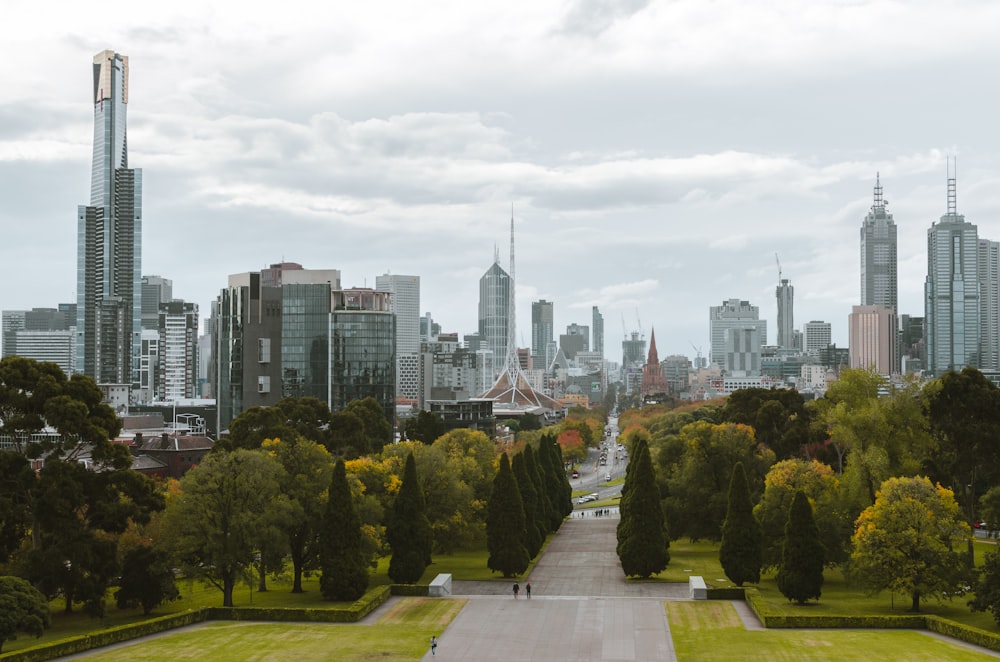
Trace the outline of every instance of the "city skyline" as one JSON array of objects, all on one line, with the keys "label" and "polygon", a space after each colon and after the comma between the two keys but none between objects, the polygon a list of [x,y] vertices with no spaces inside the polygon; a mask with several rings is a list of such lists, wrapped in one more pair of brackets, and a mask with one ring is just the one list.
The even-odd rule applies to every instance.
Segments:
[{"label": "city skyline", "polygon": [[[421,315],[429,311],[445,332],[472,333],[477,325],[478,281],[506,236],[512,201],[519,246],[517,346],[530,347],[530,303],[543,299],[555,303],[554,328],[590,323],[593,305],[605,316],[605,354],[618,361],[623,336],[641,327],[647,339],[654,326],[661,357],[710,346],[706,309],[730,298],[750,301],[776,329],[774,252],[780,254],[783,274],[794,286],[796,328],[813,319],[831,322],[833,342],[846,347],[851,306],[859,304],[857,233],[879,172],[898,231],[899,314],[922,317],[928,229],[946,210],[946,156],[958,155],[958,206],[984,239],[1000,239],[1000,154],[992,130],[992,93],[984,84],[1000,58],[992,33],[1000,9],[969,2],[947,7],[818,3],[808,12],[720,3],[716,14],[696,3],[439,5],[308,9],[312,24],[304,28],[294,2],[278,11],[233,17],[180,1],[163,15],[96,16],[67,2],[43,22],[25,7],[15,7],[0,33],[16,52],[31,52],[32,66],[10,59],[0,65],[8,93],[0,104],[0,175],[6,200],[1,215],[0,269],[2,309],[28,309],[77,300],[74,208],[86,199],[93,141],[89,63],[103,49],[129,55],[129,159],[143,167],[142,272],[174,280],[174,296],[199,304],[203,318],[229,275],[288,260],[312,269],[339,269],[346,287],[372,285],[380,273],[412,274],[421,278]],[[30,278],[38,264],[45,264],[45,278]],[[963,35],[961,40],[941,39],[942,31]],[[181,55],[199,54],[194,69]]]}]

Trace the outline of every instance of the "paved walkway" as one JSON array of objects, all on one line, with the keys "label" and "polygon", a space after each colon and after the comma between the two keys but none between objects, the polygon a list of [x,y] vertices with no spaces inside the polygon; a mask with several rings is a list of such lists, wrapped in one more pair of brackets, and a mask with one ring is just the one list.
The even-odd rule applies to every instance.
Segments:
[{"label": "paved walkway", "polygon": [[[663,600],[688,598],[687,585],[656,583],[626,583],[615,552],[617,516],[567,519],[531,573],[532,597],[529,601],[524,592],[525,580],[520,580],[521,597],[513,599],[512,582],[453,582],[453,594],[471,599],[442,635],[435,660],[452,660],[549,662],[553,660],[598,661],[641,661],[676,660]],[[429,652],[423,660],[432,660]]]}]

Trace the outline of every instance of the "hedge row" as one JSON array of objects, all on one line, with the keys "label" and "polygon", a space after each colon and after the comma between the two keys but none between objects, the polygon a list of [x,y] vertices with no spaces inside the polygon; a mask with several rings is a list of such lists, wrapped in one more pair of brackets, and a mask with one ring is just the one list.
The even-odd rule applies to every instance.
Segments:
[{"label": "hedge row", "polygon": [[709,587],[707,590],[707,599],[712,600],[745,600],[745,587]]},{"label": "hedge row", "polygon": [[389,586],[380,586],[371,589],[358,600],[346,607],[322,608],[242,608],[208,607],[151,619],[137,623],[118,626],[90,634],[78,636],[1,655],[2,662],[38,662],[78,653],[209,620],[347,623],[356,622],[385,602],[390,594]]},{"label": "hedge row", "polygon": [[395,596],[424,597],[429,595],[429,585],[397,584],[392,584],[390,587],[391,594]]},{"label": "hedge row", "polygon": [[932,615],[927,615],[925,619],[927,629],[933,632],[951,637],[995,651],[1000,651],[1000,635],[989,631]]},{"label": "hedge row", "polygon": [[750,588],[745,593],[747,603],[765,628],[785,629],[790,628],[805,628],[809,629],[828,628],[877,629],[927,629],[926,616],[919,614],[877,615],[819,615],[778,613],[771,610],[768,605],[759,595],[756,589]]},{"label": "hedge row", "polygon": [[90,634],[73,637],[12,652],[0,656],[6,662],[36,662],[79,653],[180,627],[202,622],[209,619],[209,611],[206,607],[181,613],[158,617],[137,623],[118,626]]}]

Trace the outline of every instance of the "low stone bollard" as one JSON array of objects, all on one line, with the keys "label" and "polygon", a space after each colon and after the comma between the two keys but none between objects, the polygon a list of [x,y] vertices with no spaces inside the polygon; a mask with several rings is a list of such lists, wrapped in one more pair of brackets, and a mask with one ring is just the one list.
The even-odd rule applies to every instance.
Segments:
[{"label": "low stone bollard", "polygon": [[689,579],[689,584],[690,598],[696,600],[708,600],[707,590],[707,586],[702,576],[691,576]]},{"label": "low stone bollard", "polygon": [[428,587],[428,595],[431,597],[449,597],[452,593],[452,575],[449,573],[440,573],[430,583]]}]

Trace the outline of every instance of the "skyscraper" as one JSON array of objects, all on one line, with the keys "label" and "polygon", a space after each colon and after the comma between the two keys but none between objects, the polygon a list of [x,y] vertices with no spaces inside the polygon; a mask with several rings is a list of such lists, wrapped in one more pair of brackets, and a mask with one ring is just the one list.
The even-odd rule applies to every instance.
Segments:
[{"label": "skyscraper", "polygon": [[711,346],[709,358],[711,363],[722,367],[726,366],[727,342],[727,329],[753,329],[758,332],[753,337],[762,347],[767,341],[767,327],[766,320],[759,319],[759,308],[748,301],[735,299],[724,301],[722,305],[710,307],[710,332]]},{"label": "skyscraper", "polygon": [[794,287],[790,285],[788,279],[781,279],[779,284],[776,288],[777,310],[777,345],[782,348],[793,349],[794,325],[793,309]]},{"label": "skyscraper", "polygon": [[886,210],[887,203],[883,197],[883,190],[877,173],[874,191],[874,202],[862,225],[860,232],[861,282],[861,306],[879,305],[887,307],[898,313],[897,256],[897,229],[892,216]]},{"label": "skyscraper", "polygon": [[849,359],[851,368],[873,370],[880,374],[887,375],[897,372],[896,358],[898,354],[897,348],[898,334],[898,322],[895,310],[889,307],[880,305],[853,306],[849,319]]},{"label": "skyscraper", "polygon": [[418,373],[421,331],[420,302],[420,276],[388,274],[376,276],[376,290],[391,293],[390,308],[396,317],[396,384],[398,395],[415,401],[419,394],[419,384]]},{"label": "skyscraper", "polygon": [[554,356],[549,356],[550,347],[554,341],[554,304],[543,299],[532,303],[531,338],[532,362],[533,369],[548,370]]},{"label": "skyscraper", "polygon": [[980,284],[980,317],[981,323],[980,338],[979,369],[994,371],[1000,370],[1000,242],[979,238],[978,247],[978,273]]},{"label": "skyscraper", "polygon": [[828,322],[813,320],[803,325],[803,348],[804,352],[813,356],[819,356],[820,352],[826,349],[832,343],[832,325]]},{"label": "skyscraper", "polygon": [[928,271],[925,283],[925,306],[927,369],[936,376],[950,369],[960,370],[966,366],[977,366],[980,340],[980,286],[978,270],[978,232],[976,226],[965,221],[964,215],[957,214],[956,178],[948,176],[947,213],[928,229]]},{"label": "skyscraper", "polygon": [[604,352],[604,319],[597,306],[592,306],[592,332],[593,336],[592,351],[599,353],[603,356]]},{"label": "skyscraper", "polygon": [[493,352],[496,365],[500,366],[507,355],[508,343],[510,276],[499,264],[499,251],[496,251],[494,263],[480,279],[480,292],[478,312],[478,330],[483,349],[487,349]]},{"label": "skyscraper", "polygon": [[77,323],[76,371],[92,376],[98,383],[130,384],[138,387],[138,360],[141,338],[141,170],[129,168],[127,152],[126,115],[128,100],[128,58],[110,50],[96,54],[93,64],[94,135],[90,205],[78,206]]}]

